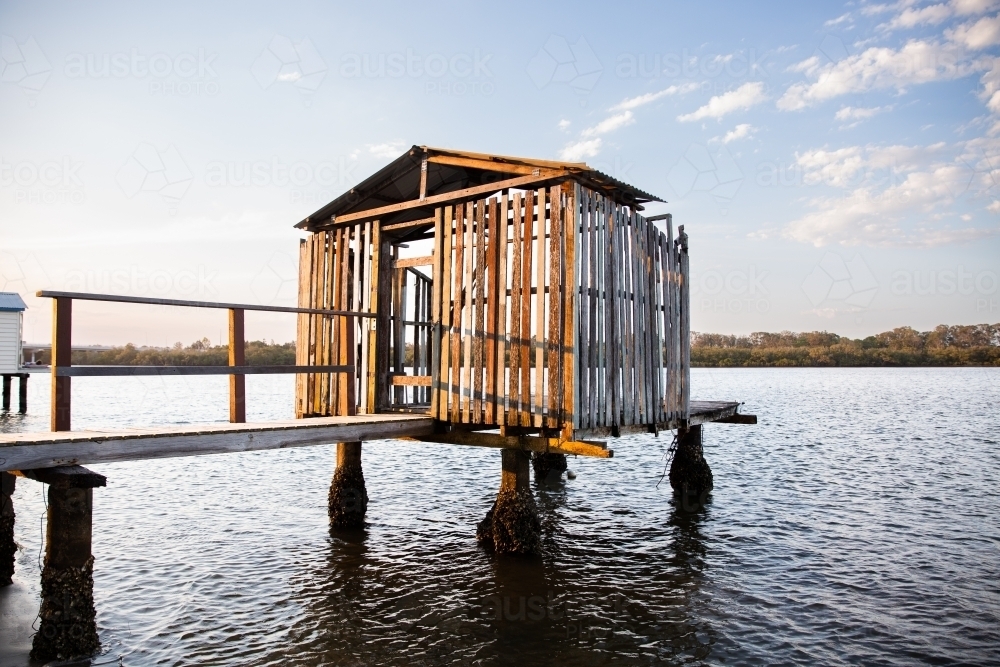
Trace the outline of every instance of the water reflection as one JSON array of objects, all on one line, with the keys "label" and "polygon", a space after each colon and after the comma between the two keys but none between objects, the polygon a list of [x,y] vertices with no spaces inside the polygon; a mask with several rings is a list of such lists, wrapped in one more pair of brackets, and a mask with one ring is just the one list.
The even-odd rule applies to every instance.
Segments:
[{"label": "water reflection", "polygon": [[[361,531],[331,531],[325,563],[305,563],[291,581],[307,610],[289,632],[288,650],[273,658],[275,663],[302,664],[550,665],[645,664],[661,661],[703,660],[709,655],[714,636],[703,611],[693,610],[705,572],[708,548],[701,530],[710,509],[702,507],[693,512],[669,504],[661,508],[667,516],[645,536],[623,536],[610,517],[594,518],[607,524],[606,537],[596,543],[567,532],[568,490],[565,483],[550,481],[534,485],[544,536],[544,553],[535,557],[492,556],[480,551],[468,534],[453,540],[448,533],[436,535],[433,525],[388,536],[386,526],[375,523]],[[440,542],[451,542],[450,554],[442,551]],[[655,531],[661,538],[648,540]]]}]

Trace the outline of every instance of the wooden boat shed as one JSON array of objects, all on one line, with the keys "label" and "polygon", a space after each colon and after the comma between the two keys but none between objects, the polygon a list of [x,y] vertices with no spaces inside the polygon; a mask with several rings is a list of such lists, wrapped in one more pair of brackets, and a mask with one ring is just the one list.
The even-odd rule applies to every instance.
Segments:
[{"label": "wooden boat shed", "polygon": [[[299,307],[366,312],[370,317],[348,318],[300,314],[297,345],[299,365],[348,365],[357,373],[300,375],[295,394],[298,417],[405,411],[423,412],[435,418],[441,434],[500,429],[501,435],[536,435],[565,444],[591,437],[684,427],[689,417],[688,247],[682,225],[675,236],[670,215],[643,216],[644,205],[661,199],[580,163],[550,161],[416,146],[295,226],[309,233],[300,246]],[[424,240],[430,252],[404,258],[401,250]]]}]

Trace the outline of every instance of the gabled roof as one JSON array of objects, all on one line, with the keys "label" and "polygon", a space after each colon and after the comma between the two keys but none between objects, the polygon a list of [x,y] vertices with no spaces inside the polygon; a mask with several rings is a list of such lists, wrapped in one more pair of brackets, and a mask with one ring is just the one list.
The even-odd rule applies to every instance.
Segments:
[{"label": "gabled roof", "polygon": [[0,292],[0,312],[17,312],[24,311],[27,307],[19,294],[11,292]]},{"label": "gabled roof", "polygon": [[[644,203],[663,200],[596,170],[581,162],[565,162],[486,154],[415,145],[394,161],[295,225],[300,229],[315,230],[331,224],[332,218],[419,199],[421,186],[421,165],[427,158],[426,196],[436,196],[520,176],[540,175],[569,176],[617,201],[640,207]],[[385,216],[382,222],[390,223],[421,219],[432,215],[434,207],[429,201],[428,206],[411,208]]]}]

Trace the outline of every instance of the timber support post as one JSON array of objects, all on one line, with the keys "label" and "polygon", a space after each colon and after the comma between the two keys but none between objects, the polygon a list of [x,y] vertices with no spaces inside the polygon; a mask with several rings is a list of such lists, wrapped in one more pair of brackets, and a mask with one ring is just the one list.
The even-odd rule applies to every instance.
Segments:
[{"label": "timber support post", "polygon": [[41,602],[38,631],[34,636],[31,657],[37,660],[63,660],[93,655],[100,647],[97,631],[93,592],[92,513],[93,488],[106,486],[106,478],[79,465],[19,471],[21,475],[49,485],[45,558],[41,579]]},{"label": "timber support post", "polygon": [[338,442],[337,447],[337,466],[331,484],[328,497],[328,510],[331,526],[335,528],[363,528],[368,501],[361,460],[362,442]]},{"label": "timber support post", "polygon": [[682,500],[685,508],[691,507],[690,503],[696,503],[695,509],[704,504],[713,487],[713,477],[711,469],[704,457],[701,424],[679,429],[676,448],[669,472],[670,483],[676,496]]},{"label": "timber support post", "polygon": [[3,411],[10,411],[11,401],[11,392],[12,378],[16,377],[19,378],[19,393],[18,410],[21,415],[27,413],[27,385],[29,373],[17,373],[15,374],[4,374],[2,377],[2,407]]},{"label": "timber support post", "polygon": [[536,504],[530,488],[529,471],[529,452],[514,448],[503,448],[502,453],[502,477],[497,499],[477,529],[477,539],[486,551],[502,554],[534,554],[540,550],[540,525]]},{"label": "timber support post", "polygon": [[14,538],[14,529],[15,517],[12,497],[15,487],[15,476],[7,472],[0,472],[0,586],[11,585],[15,567],[16,545]]},{"label": "timber support post", "polygon": [[29,373],[23,373],[18,375],[20,379],[19,384],[19,414],[26,414],[27,410],[27,393]]}]

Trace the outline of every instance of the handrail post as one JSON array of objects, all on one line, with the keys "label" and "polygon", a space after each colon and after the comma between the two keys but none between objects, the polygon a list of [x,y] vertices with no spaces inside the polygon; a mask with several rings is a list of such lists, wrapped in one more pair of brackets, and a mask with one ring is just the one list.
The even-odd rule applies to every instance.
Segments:
[{"label": "handrail post", "polygon": [[52,431],[71,431],[71,378],[58,375],[60,369],[71,365],[72,298],[57,297],[53,301],[53,334],[50,365],[51,381],[51,404],[50,427]]},{"label": "handrail post", "polygon": [[[239,308],[229,309],[229,367],[245,366],[245,345],[244,310]],[[230,423],[246,423],[245,388],[245,375],[230,374],[229,378],[230,392]]]}]

